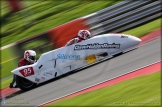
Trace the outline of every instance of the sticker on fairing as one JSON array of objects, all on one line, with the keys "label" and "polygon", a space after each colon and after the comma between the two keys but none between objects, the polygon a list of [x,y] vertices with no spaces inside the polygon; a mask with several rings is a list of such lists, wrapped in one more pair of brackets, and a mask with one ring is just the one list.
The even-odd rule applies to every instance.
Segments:
[{"label": "sticker on fairing", "polygon": [[93,55],[88,56],[85,58],[88,64],[89,64],[93,63],[97,61],[96,57],[93,53]]}]

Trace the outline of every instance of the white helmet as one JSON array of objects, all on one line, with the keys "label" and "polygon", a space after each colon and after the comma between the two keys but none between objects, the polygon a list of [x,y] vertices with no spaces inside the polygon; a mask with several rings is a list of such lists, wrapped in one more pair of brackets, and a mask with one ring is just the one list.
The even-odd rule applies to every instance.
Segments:
[{"label": "white helmet", "polygon": [[34,63],[36,60],[36,52],[32,50],[26,50],[24,53],[24,59],[25,59],[31,63]]},{"label": "white helmet", "polygon": [[87,30],[79,30],[78,35],[80,37],[86,40],[87,39],[91,38],[91,33]]}]

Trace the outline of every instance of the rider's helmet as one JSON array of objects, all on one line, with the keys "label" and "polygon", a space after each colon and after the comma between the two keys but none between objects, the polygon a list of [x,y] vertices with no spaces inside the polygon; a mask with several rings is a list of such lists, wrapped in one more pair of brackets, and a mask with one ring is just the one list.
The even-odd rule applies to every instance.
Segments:
[{"label": "rider's helmet", "polygon": [[36,52],[32,50],[26,50],[24,53],[24,59],[25,59],[31,63],[34,63],[36,60]]},{"label": "rider's helmet", "polygon": [[86,40],[87,39],[91,38],[91,33],[87,30],[79,30],[78,35],[80,37]]}]

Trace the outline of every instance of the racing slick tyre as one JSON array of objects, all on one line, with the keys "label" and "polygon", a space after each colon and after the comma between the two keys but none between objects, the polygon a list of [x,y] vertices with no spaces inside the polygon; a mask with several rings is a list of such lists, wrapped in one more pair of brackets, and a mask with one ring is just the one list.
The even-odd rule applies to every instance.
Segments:
[{"label": "racing slick tyre", "polygon": [[15,77],[17,77],[15,79],[18,87],[22,90],[26,91],[32,89],[36,86],[36,84],[30,81],[25,78],[19,77],[21,76],[16,75]]}]

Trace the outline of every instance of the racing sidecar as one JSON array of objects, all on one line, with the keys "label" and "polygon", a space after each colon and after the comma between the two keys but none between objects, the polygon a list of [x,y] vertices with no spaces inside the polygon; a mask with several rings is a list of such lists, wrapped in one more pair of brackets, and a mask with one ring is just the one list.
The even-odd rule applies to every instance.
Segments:
[{"label": "racing sidecar", "polygon": [[34,87],[38,84],[42,83],[48,80],[52,79],[69,72],[74,70],[94,63],[104,58],[111,57],[115,55],[131,49],[136,48],[141,41],[139,38],[130,35],[122,34],[103,34],[91,38],[82,42],[78,43],[72,45],[59,48],[42,54],[37,62],[31,65],[30,65],[19,67],[11,71],[14,75],[14,80],[11,84],[10,87],[15,88],[13,87],[18,87],[23,90],[28,90]]}]

